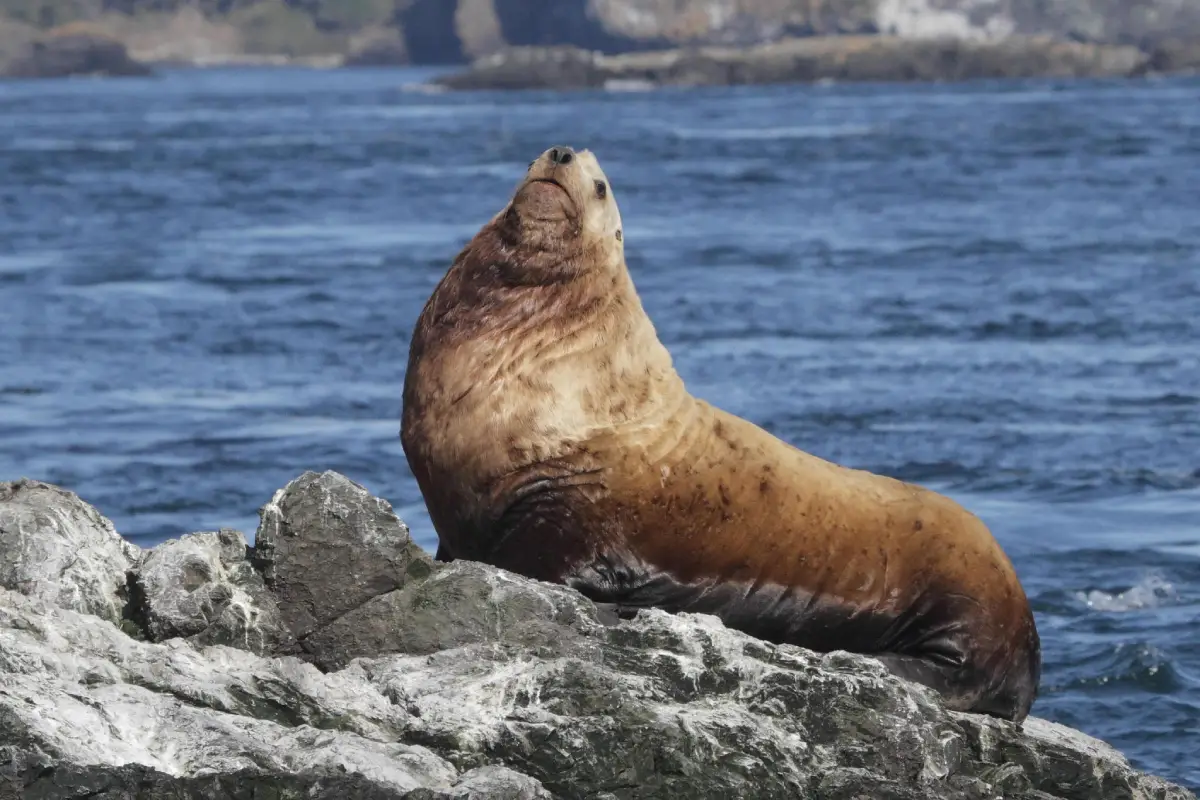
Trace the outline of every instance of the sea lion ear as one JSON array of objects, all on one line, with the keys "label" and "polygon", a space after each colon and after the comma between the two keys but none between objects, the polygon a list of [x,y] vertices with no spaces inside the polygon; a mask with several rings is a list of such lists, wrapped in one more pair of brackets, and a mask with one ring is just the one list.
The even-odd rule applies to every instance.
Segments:
[{"label": "sea lion ear", "polygon": [[623,234],[621,229],[617,229],[615,235],[616,240],[619,241],[623,241]]}]

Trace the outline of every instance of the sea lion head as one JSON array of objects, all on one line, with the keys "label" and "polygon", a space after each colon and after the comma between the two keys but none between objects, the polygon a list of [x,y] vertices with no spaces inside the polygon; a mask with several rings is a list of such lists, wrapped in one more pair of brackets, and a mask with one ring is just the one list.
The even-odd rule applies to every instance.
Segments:
[{"label": "sea lion head", "polygon": [[597,255],[623,257],[623,237],[621,216],[609,181],[594,155],[586,149],[577,151],[565,146],[556,146],[548,149],[532,162],[501,217],[508,232],[520,249],[555,252],[565,256],[585,250]]}]

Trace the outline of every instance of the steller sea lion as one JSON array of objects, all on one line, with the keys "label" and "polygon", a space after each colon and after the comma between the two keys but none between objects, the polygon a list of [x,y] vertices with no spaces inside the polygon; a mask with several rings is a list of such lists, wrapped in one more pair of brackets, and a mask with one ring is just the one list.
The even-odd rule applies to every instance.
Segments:
[{"label": "steller sea lion", "polygon": [[510,202],[464,247],[429,299],[415,325],[404,384],[401,442],[439,538],[437,558],[477,560],[543,581],[565,583],[599,603],[711,614],[755,637],[823,652],[842,650],[878,657],[894,673],[938,690],[949,707],[1023,721],[1036,697],[1041,668],[1040,641],[1026,596],[1009,559],[979,519],[948,498],[918,486],[821,460],[689,394],[643,308],[625,263],[621,216],[606,176],[590,152],[555,146],[533,161]]}]

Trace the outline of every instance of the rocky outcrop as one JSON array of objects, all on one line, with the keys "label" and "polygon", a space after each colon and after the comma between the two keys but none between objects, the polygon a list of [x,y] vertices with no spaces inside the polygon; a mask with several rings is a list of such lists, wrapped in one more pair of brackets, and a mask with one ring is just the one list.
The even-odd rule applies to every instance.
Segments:
[{"label": "rocky outcrop", "polygon": [[[713,45],[747,47],[795,37],[880,34],[909,39],[950,38],[968,41],[994,41],[1013,36],[1047,35],[1060,40],[1107,44],[1141,44],[1163,36],[1200,34],[1200,4],[1163,0],[1070,0],[1048,3],[1043,0],[802,0],[707,0],[685,3],[668,0],[414,0],[402,14],[409,41],[425,46],[418,59],[450,63],[482,57],[512,46],[570,46],[606,54]],[[498,33],[480,37],[480,29]]]},{"label": "rocky outcrop", "polygon": [[14,78],[53,78],[80,75],[117,77],[132,76],[143,76],[151,74],[150,68],[130,57],[124,44],[108,37],[87,33],[66,33],[35,39],[15,54],[0,72],[0,76]]},{"label": "rocky outcrop", "polygon": [[287,649],[295,640],[282,618],[274,595],[267,591],[263,576],[249,563],[246,540],[239,531],[223,530],[215,533],[196,533],[163,543],[145,554],[132,580],[131,617],[153,641],[183,638],[196,645],[224,644],[258,653],[272,653]]},{"label": "rocky outcrop", "polygon": [[1200,34],[1190,37],[1168,37],[1156,43],[1151,51],[1147,64],[1147,71],[1166,74],[1175,73],[1200,73]]},{"label": "rocky outcrop", "polygon": [[382,67],[409,64],[410,58],[406,43],[400,32],[393,29],[380,29],[371,31],[357,37],[352,41],[350,50],[343,62],[343,66],[352,67]]},{"label": "rocky outcrop", "polygon": [[303,646],[307,639],[343,617],[404,586],[411,578],[429,575],[433,560],[410,538],[408,528],[395,515],[389,504],[335,472],[305,474],[285,486],[263,507],[253,556],[279,606],[286,629]]},{"label": "rocky outcrop", "polygon": [[127,574],[138,557],[137,548],[122,538],[107,519],[73,493],[52,485],[32,480],[22,480],[11,483],[0,483],[0,585],[59,606],[120,624],[127,601]]},{"label": "rocky outcrop", "polygon": [[[712,617],[648,611],[622,621],[566,587],[543,584],[474,562],[434,563],[414,545],[388,505],[338,474],[305,473],[265,504],[255,546],[229,531],[188,536],[114,563],[111,583],[131,574],[126,616],[143,626],[131,637],[101,605],[98,617],[67,584],[89,573],[63,571],[57,591],[4,573],[0,590],[0,791],[24,797],[256,798],[270,795],[328,798],[992,798],[1195,799],[1180,787],[1138,772],[1110,747],[1075,731],[1032,717],[1021,727],[991,718],[948,712],[931,690],[896,679],[870,658],[767,644],[726,628]],[[0,492],[0,519],[92,519],[97,532],[112,528],[71,494],[36,483],[36,489]],[[47,553],[81,539],[75,525],[22,526],[20,536],[0,538],[1,564],[36,540]],[[288,636],[238,638],[252,627],[235,621],[234,607],[280,621]]]},{"label": "rocky outcrop", "polygon": [[[1065,41],[1138,46],[1149,54],[1165,39],[1200,37],[1200,4],[1186,0],[830,0],[416,0],[148,0],[73,0],[68,4],[43,0],[0,5],[0,16],[11,15],[16,25],[37,27],[79,19],[122,44],[140,61],[207,64],[292,61],[309,64],[386,65],[410,62],[424,64],[464,63],[514,47],[568,46],[610,54],[702,46],[748,47],[798,37],[881,34],[908,39],[950,38],[967,41],[995,41],[1014,36],[1046,36]],[[0,55],[5,49],[5,21],[0,18]]]},{"label": "rocky outcrop", "polygon": [[573,89],[610,87],[624,84],[653,85],[727,85],[813,82],[823,80],[850,81],[952,81],[992,78],[1132,76],[1144,70],[1148,58],[1136,48],[1063,42],[1044,38],[1016,37],[999,41],[972,42],[958,39],[914,40],[893,37],[825,37],[788,40],[752,48],[716,48],[682,49],[611,56],[570,47],[514,48],[477,61],[466,71],[440,78],[435,83],[450,89]]},{"label": "rocky outcrop", "polygon": [[30,42],[37,38],[37,29],[32,26],[6,19],[0,15],[0,74],[3,74],[6,65],[16,56],[25,53]]}]

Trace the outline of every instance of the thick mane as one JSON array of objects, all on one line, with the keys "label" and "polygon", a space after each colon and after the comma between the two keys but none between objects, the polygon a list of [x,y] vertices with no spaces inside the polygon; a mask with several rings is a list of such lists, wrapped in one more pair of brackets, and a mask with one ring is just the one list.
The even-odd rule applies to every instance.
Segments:
[{"label": "thick mane", "polygon": [[437,287],[418,320],[414,334],[410,361],[421,355],[426,346],[435,343],[443,347],[531,325],[539,325],[593,313],[610,298],[589,280],[590,248],[587,244],[561,242],[553,249],[530,247],[521,240],[513,225],[501,217],[482,229],[460,253]]}]

